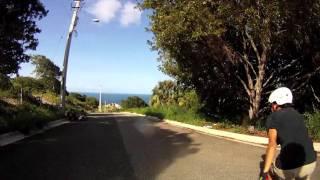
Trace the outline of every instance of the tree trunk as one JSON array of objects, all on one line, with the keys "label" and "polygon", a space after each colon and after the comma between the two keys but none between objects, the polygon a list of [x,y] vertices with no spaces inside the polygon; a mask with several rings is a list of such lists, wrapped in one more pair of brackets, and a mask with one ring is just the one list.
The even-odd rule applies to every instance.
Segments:
[{"label": "tree trunk", "polygon": [[260,109],[261,98],[263,87],[263,82],[265,74],[265,68],[267,60],[266,57],[267,59],[266,53],[267,55],[267,50],[268,49],[264,48],[262,53],[261,58],[259,62],[258,69],[258,76],[256,77],[256,81],[254,87],[249,95],[250,103],[249,114],[249,118],[251,122],[251,123],[255,123],[256,119],[258,118],[258,114]]},{"label": "tree trunk", "polygon": [[259,91],[253,91],[256,93],[252,93],[255,95],[249,97],[250,99],[249,118],[252,123],[253,122],[258,118],[258,113],[260,108],[261,96],[261,89],[257,90]]}]

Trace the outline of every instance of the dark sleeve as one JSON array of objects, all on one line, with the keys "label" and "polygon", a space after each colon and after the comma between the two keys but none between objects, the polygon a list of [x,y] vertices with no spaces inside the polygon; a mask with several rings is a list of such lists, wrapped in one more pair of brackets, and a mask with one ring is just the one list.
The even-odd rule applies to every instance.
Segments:
[{"label": "dark sleeve", "polygon": [[278,129],[278,126],[275,118],[273,114],[269,115],[266,122],[266,126],[267,130],[272,129]]}]

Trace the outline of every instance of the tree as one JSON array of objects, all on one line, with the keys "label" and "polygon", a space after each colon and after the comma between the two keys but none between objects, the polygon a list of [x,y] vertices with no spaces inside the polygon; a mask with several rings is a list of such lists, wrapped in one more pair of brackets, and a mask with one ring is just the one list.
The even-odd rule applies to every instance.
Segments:
[{"label": "tree", "polygon": [[20,94],[21,89],[22,89],[24,93],[40,92],[44,90],[43,84],[36,79],[31,77],[17,77],[12,79],[12,84],[15,92],[17,93],[19,92]]},{"label": "tree", "polygon": [[40,29],[36,25],[36,21],[41,19],[46,16],[48,11],[44,8],[43,4],[38,0],[8,0],[6,1],[1,1],[0,4],[0,66],[0,70],[1,74],[7,75],[9,74],[18,73],[19,65],[21,63],[29,61],[30,57],[29,55],[25,54],[25,50],[35,50],[38,44],[38,40],[36,39],[35,34],[40,33]]},{"label": "tree", "polygon": [[156,106],[172,105],[177,104],[178,98],[179,98],[178,93],[179,93],[177,84],[176,83],[176,82],[170,80],[166,80],[158,83],[158,85],[152,90],[153,92],[150,103],[151,103],[152,106]]},{"label": "tree", "polygon": [[[207,109],[217,113],[241,114],[247,109],[249,119],[253,120],[257,119],[265,104],[260,103],[266,101],[266,97],[271,90],[280,85],[285,85],[294,90],[298,98],[308,93],[299,91],[310,87],[315,87],[315,79],[319,79],[319,39],[319,1],[302,2],[298,1],[281,1],[277,0],[241,1],[230,0],[224,1],[193,1],[145,0],[140,6],[145,9],[152,9],[150,30],[154,33],[154,38],[151,44],[154,50],[158,50],[162,64],[162,70],[189,88],[194,88]],[[317,86],[312,93],[316,98],[320,91]]]},{"label": "tree", "polygon": [[61,72],[59,67],[55,65],[52,61],[44,56],[40,55],[34,55],[36,56],[32,56],[32,64],[36,66],[34,72],[35,73],[37,78],[43,83],[45,88],[50,91],[58,94],[60,89],[60,83],[59,79],[61,75]]},{"label": "tree", "polygon": [[194,90],[183,89],[177,82],[170,80],[166,80],[158,83],[158,84],[153,90],[153,94],[152,94],[150,102],[151,106],[157,107],[162,106],[177,106],[182,107],[186,109],[194,111],[198,111],[201,107],[198,96]]},{"label": "tree", "polygon": [[0,73],[0,90],[8,90],[11,86],[10,79],[9,77],[5,75]]},{"label": "tree", "polygon": [[149,105],[146,102],[139,97],[137,96],[130,96],[132,97],[128,97],[126,100],[122,100],[121,103],[120,103],[123,108],[135,108],[146,107]]}]

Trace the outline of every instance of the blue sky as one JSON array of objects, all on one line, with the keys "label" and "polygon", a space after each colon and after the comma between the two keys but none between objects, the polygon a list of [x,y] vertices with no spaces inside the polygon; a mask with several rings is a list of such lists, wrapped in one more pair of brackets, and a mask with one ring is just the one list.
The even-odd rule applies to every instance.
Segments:
[{"label": "blue sky", "polygon": [[[84,0],[85,3],[79,15],[79,22],[77,28],[77,36],[73,36],[69,59],[67,82],[67,87],[68,91],[98,92],[100,88],[107,93],[129,93],[150,94],[152,89],[158,82],[170,78],[158,70],[157,52],[151,51],[146,41],[152,39],[152,34],[144,30],[149,23],[145,12],[141,12],[134,8],[136,1],[112,0]],[[66,36],[70,23],[72,11],[71,6],[73,0],[41,0],[49,12],[47,16],[37,23],[43,32],[37,35],[39,42],[38,49],[27,53],[45,55],[60,67],[62,67]],[[26,76],[31,75],[33,70],[33,66],[29,64],[23,64],[19,74]],[[92,20],[94,18],[99,18],[100,22],[95,24]]]}]

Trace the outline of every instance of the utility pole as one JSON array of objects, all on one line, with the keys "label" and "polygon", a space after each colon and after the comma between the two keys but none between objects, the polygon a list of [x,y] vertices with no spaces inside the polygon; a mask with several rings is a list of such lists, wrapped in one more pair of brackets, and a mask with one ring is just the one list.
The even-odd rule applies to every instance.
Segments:
[{"label": "utility pole", "polygon": [[65,109],[65,101],[66,85],[66,81],[68,64],[68,60],[71,42],[73,33],[77,24],[78,20],[78,14],[80,9],[81,3],[82,0],[74,0],[73,13],[69,30],[67,37],[67,42],[65,50],[64,58],[62,75],[61,84],[60,95],[61,93],[61,107],[64,112]]},{"label": "utility pole", "polygon": [[21,86],[20,93],[20,104],[23,104],[23,88]]},{"label": "utility pole", "polygon": [[99,112],[102,112],[102,93],[100,88],[99,102]]}]

